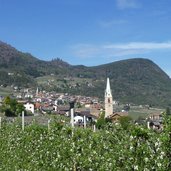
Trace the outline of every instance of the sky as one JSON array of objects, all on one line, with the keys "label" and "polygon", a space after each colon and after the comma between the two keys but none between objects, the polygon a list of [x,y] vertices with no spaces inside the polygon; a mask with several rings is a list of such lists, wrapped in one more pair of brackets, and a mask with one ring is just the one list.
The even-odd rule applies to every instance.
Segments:
[{"label": "sky", "polygon": [[59,58],[73,65],[80,65],[93,66],[130,58],[147,58],[152,60],[158,65],[171,77],[171,7],[171,0],[0,0],[0,40],[9,44],[23,52],[28,52],[39,59],[48,61],[55,58]]}]

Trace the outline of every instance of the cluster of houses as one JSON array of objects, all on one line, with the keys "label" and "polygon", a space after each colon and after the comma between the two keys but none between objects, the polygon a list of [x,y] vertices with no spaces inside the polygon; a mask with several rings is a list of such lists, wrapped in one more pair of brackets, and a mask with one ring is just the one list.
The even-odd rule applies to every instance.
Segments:
[{"label": "cluster of houses", "polygon": [[[117,112],[119,111],[114,111],[113,106],[116,102],[114,101],[113,100],[110,84],[109,78],[107,78],[107,82],[105,91],[104,102],[100,102],[98,98],[96,97],[75,96],[65,93],[61,93],[51,92],[51,93],[44,91],[39,91],[37,87],[36,92],[32,91],[33,90],[26,89],[22,92],[18,93],[16,93],[15,97],[21,104],[22,102],[25,107],[25,109],[34,115],[52,114],[68,116],[69,118],[71,115],[71,108],[74,108],[74,116],[73,121],[75,125],[77,125],[82,126],[86,119],[86,122],[95,122],[102,112],[103,110],[105,113],[105,118],[109,118],[113,123],[118,122],[120,118],[124,116],[128,116],[128,111],[122,110],[124,111]],[[162,114],[160,113],[154,113],[156,114],[151,114],[147,119],[147,127],[150,129],[162,129]]]},{"label": "cluster of houses", "polygon": [[16,95],[17,100],[18,98],[18,102],[23,103],[25,107],[25,109],[35,115],[46,114],[46,113],[50,114],[51,113],[59,115],[64,115],[69,117],[71,115],[70,112],[71,107],[70,102],[74,100],[75,105],[74,110],[74,124],[78,124],[79,125],[83,124],[86,116],[86,121],[91,122],[96,121],[102,111],[106,112],[105,113],[105,118],[109,118],[113,121],[111,122],[116,122],[118,121],[120,117],[129,115],[127,114],[129,113],[124,111],[120,112],[114,112],[113,109],[113,104],[115,103],[112,98],[112,94],[111,92],[109,78],[107,80],[107,84],[105,92],[105,105],[104,102],[100,102],[98,98],[96,97],[74,96],[62,93],[58,93],[52,92],[51,93],[43,91],[39,91],[37,87],[36,93],[32,92],[28,90],[29,89],[23,91],[25,92]]},{"label": "cluster of houses", "polygon": [[37,90],[35,94],[34,92],[27,90],[23,91],[22,93],[16,94],[16,98],[18,102],[22,103],[25,107],[26,110],[34,115],[54,114],[59,115],[70,116],[70,111],[71,107],[70,102],[73,101],[75,106],[74,109],[74,123],[80,125],[84,122],[84,116],[88,122],[92,122],[96,120],[98,117],[100,112],[103,108],[103,103],[98,101],[100,100],[96,97],[75,96],[69,95],[66,93],[59,93],[51,92],[51,93],[43,91],[42,92]]},{"label": "cluster of houses", "polygon": [[[119,118],[124,116],[128,116],[128,112],[125,112],[125,110],[121,112],[114,112],[113,109],[113,103],[114,105],[113,100],[112,93],[111,91],[109,78],[107,78],[107,81],[105,93],[105,117],[111,119],[113,123],[114,122],[118,122]],[[158,113],[152,114],[150,114],[149,118],[148,116],[145,122],[146,123],[148,128],[151,129],[162,130],[163,128],[163,116],[159,111]],[[127,105],[126,107],[127,109],[131,106]]]},{"label": "cluster of houses", "polygon": [[163,114],[159,112],[160,113],[150,114],[150,115],[147,119],[147,127],[150,129],[159,130],[163,130]]}]

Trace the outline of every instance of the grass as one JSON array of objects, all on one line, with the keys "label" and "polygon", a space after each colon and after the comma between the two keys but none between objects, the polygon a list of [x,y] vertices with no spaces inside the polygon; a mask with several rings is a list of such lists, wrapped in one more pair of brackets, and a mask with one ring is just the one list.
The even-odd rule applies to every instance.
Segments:
[{"label": "grass", "polygon": [[149,115],[147,113],[143,113],[139,112],[130,111],[128,115],[132,118],[134,119],[132,120],[135,120],[141,117],[141,118],[145,118]]},{"label": "grass", "polygon": [[160,113],[164,111],[164,109],[153,108],[149,108],[149,109],[144,107],[135,106],[131,107],[131,108],[128,114],[130,115],[128,116],[130,116],[135,120],[139,118],[140,117],[145,118],[149,116],[151,114],[156,114]]},{"label": "grass", "polygon": [[10,95],[13,91],[11,87],[0,87],[0,96],[6,96]]},{"label": "grass", "polygon": [[57,78],[59,77],[48,75],[50,76],[45,76],[36,78],[38,84],[41,85],[47,85],[56,86],[60,88],[63,88],[65,86],[75,86],[76,84],[83,85],[87,83],[92,83],[92,79],[86,78],[86,79],[74,77],[72,79],[68,78]]},{"label": "grass", "polygon": [[[27,125],[33,123],[40,125],[48,125],[48,120],[50,119],[51,121],[49,122],[53,122],[55,121],[60,123],[64,122],[62,123],[66,124],[70,122],[70,118],[65,116],[57,115],[51,115],[45,114],[47,115],[31,116],[25,116],[25,124]],[[14,121],[18,121],[21,122],[21,116],[15,117],[5,117],[3,113],[0,113],[0,118],[1,116],[3,120],[5,120],[9,121],[14,119]]]}]

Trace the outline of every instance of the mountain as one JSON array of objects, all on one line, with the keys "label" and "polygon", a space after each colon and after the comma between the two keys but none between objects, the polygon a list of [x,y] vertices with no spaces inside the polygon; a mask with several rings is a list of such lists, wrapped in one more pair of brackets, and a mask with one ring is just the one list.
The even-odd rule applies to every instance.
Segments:
[{"label": "mountain", "polygon": [[158,66],[153,62],[151,60],[138,58],[125,60],[120,61],[102,65],[92,67],[88,67],[81,65],[77,66],[73,66],[65,62],[58,58],[54,59],[51,61],[43,61],[38,59],[34,57],[28,53],[23,53],[17,50],[11,46],[3,42],[0,42],[0,85],[10,85],[24,87],[33,87],[38,86],[43,89],[54,90],[60,92],[68,92],[74,94],[79,94],[89,96],[97,96],[103,99],[107,76],[110,78],[112,91],[114,99],[125,103],[144,104],[149,104],[155,106],[171,106],[171,80],[167,74]]},{"label": "mountain", "polygon": [[[167,74],[153,62],[147,59],[142,59],[136,58],[138,59],[132,59],[124,60],[108,64],[95,67],[93,69],[97,71],[98,74],[102,74],[102,70],[108,70],[108,74],[111,79],[111,87],[113,91],[113,93],[114,99],[118,99],[122,101],[123,102],[129,103],[131,102],[137,104],[144,104],[159,105],[159,106],[163,105],[167,105],[171,106],[171,100],[169,100],[169,98],[171,94],[171,80]],[[104,73],[103,73],[104,76],[106,74]]]},{"label": "mountain", "polygon": [[[32,86],[36,84],[34,78],[42,76],[51,74],[52,73],[57,74],[61,73],[65,73],[67,69],[68,69],[70,65],[63,61],[59,59],[55,59],[51,61],[43,61],[38,59],[34,57],[31,54],[27,53],[23,53],[19,51],[11,46],[1,41],[0,42],[0,84],[12,84],[20,86]],[[10,72],[11,73],[13,74],[11,76]]]}]

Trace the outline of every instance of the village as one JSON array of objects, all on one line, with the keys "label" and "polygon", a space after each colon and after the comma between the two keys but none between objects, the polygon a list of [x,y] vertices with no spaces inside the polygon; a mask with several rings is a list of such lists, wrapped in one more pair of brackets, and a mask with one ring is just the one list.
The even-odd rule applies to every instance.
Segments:
[{"label": "village", "polygon": [[[67,93],[61,93],[41,91],[37,86],[36,90],[29,89],[25,89],[21,91],[16,91],[14,98],[18,101],[17,102],[24,105],[26,113],[27,113],[26,122],[32,122],[33,118],[37,117],[37,122],[41,124],[47,123],[48,118],[50,118],[46,116],[51,116],[51,115],[60,117],[67,118],[67,122],[74,126],[80,126],[85,127],[85,123],[89,125],[95,124],[102,114],[104,114],[104,117],[108,119],[114,123],[118,123],[121,117],[130,117],[130,109],[136,108],[128,104],[122,105],[117,101],[113,100],[112,93],[110,86],[110,81],[107,77],[106,87],[104,95],[104,101],[100,100],[96,97],[89,97],[78,95],[70,95]],[[149,106],[139,106],[139,110],[142,109],[146,109],[146,114],[143,116],[133,118],[133,123],[137,124],[141,124],[146,125],[150,130],[150,128],[158,130],[162,130],[163,128],[162,124],[163,120],[163,116],[162,114],[163,110],[150,110]],[[0,101],[3,102],[3,97],[1,97]],[[6,119],[11,121],[11,118]],[[73,115],[72,113],[73,108]]]},{"label": "village", "polygon": [[[0,116],[0,130],[2,134],[1,147],[1,160],[3,164],[1,170],[11,170],[6,168],[20,167],[25,168],[30,168],[27,170],[47,170],[63,170],[64,166],[68,170],[80,170],[80,168],[94,168],[91,170],[112,170],[116,168],[122,169],[129,168],[128,170],[138,170],[140,164],[142,167],[151,168],[147,162],[151,163],[155,158],[155,163],[156,170],[168,170],[171,166],[166,164],[170,159],[167,154],[170,155],[170,151],[164,151],[166,142],[170,147],[170,139],[167,139],[170,125],[170,120],[166,126],[163,117],[163,109],[154,109],[147,106],[134,106],[129,104],[123,105],[118,102],[113,100],[112,91],[110,87],[110,79],[107,78],[104,94],[104,100],[100,101],[97,97],[73,96],[66,93],[50,93],[37,89],[35,93],[28,90],[21,94],[16,93],[17,105],[23,104],[24,110],[18,116],[12,117]],[[136,120],[134,119],[130,120],[130,113],[137,111],[144,111],[143,118]],[[1,98],[3,104],[5,101],[8,105],[10,97]],[[123,118],[125,118],[126,124],[123,124]],[[103,126],[98,124],[102,121]],[[106,164],[108,160],[111,164]],[[11,160],[10,156],[14,156]],[[157,169],[161,167],[165,169]],[[154,163],[151,167],[154,168]],[[54,161],[56,163],[51,165]]]}]

